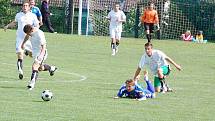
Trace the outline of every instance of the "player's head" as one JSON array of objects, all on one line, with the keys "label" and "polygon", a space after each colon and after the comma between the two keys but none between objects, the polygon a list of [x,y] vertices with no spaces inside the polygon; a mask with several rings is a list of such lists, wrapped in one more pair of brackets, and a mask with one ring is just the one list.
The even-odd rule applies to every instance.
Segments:
[{"label": "player's head", "polygon": [[120,9],[120,5],[117,1],[115,4],[114,2],[114,7],[113,8],[115,12],[119,11]]},{"label": "player's head", "polygon": [[32,25],[28,24],[24,26],[23,31],[28,35],[30,35],[33,29]]},{"label": "player's head", "polygon": [[151,3],[148,4],[148,8],[151,10],[153,10],[155,7],[154,3],[149,2]]},{"label": "player's head", "polygon": [[202,35],[203,33],[203,31],[199,31],[198,30],[197,35]]},{"label": "player's head", "polygon": [[187,35],[190,35],[191,34],[190,30],[188,30],[184,33]]},{"label": "player's head", "polygon": [[134,90],[135,88],[135,83],[133,79],[129,79],[125,81],[127,91],[130,92]]},{"label": "player's head", "polygon": [[31,7],[35,6],[35,0],[29,0],[29,2]]},{"label": "player's head", "polygon": [[152,56],[152,51],[153,47],[152,43],[149,42],[145,44],[145,50],[146,54],[150,57]]},{"label": "player's head", "polygon": [[24,1],[22,7],[22,11],[25,13],[31,10],[30,9],[29,1]]}]

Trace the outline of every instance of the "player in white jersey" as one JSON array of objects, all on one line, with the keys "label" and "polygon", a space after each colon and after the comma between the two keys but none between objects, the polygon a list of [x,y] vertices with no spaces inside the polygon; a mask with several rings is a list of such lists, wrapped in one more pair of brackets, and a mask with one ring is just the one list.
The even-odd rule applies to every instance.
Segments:
[{"label": "player in white jersey", "polygon": [[[27,35],[25,36],[29,36],[32,38],[30,39],[32,46],[32,54],[34,61],[32,65],[32,71],[31,80],[29,82],[28,86],[27,86],[29,90],[31,90],[33,89],[38,76],[38,71],[49,71],[51,77],[52,76],[53,76],[56,69],[58,69],[54,66],[49,66],[48,64],[44,64],[44,62],[46,59],[48,54],[47,52],[46,45],[46,41],[45,36],[43,31],[42,31],[38,28],[36,28],[29,24],[28,24],[24,26],[23,30]],[[24,44],[26,43],[28,39],[25,39],[22,44],[21,47],[24,48]]]},{"label": "player in white jersey", "polygon": [[[23,63],[22,65],[24,53],[23,49],[21,49],[21,45],[24,39],[25,35],[25,32],[24,34],[23,29],[26,24],[30,24],[36,27],[39,27],[39,22],[35,14],[31,13],[30,11],[30,7],[28,2],[24,2],[22,7],[22,11],[16,14],[15,18],[16,19],[4,27],[5,32],[8,28],[15,27],[16,24],[18,24],[18,26],[16,34],[16,52],[18,60],[17,61],[17,65],[19,73],[19,78],[22,79],[23,77],[23,69],[22,71]],[[31,51],[31,46],[30,42],[29,42],[25,44],[25,50]]]},{"label": "player in white jersey", "polygon": [[145,65],[148,65],[153,73],[155,77],[154,80],[154,84],[155,90],[156,92],[160,92],[161,86],[163,92],[170,91],[169,87],[165,84],[164,80],[166,76],[170,73],[170,67],[169,63],[173,64],[179,71],[181,70],[181,66],[174,62],[172,59],[162,52],[163,51],[153,49],[153,46],[150,42],[145,44],[145,52],[141,58],[137,69],[134,76],[134,80],[139,75],[142,68],[144,68]]},{"label": "player in white jersey", "polygon": [[126,17],[123,11],[121,10],[120,9],[120,5],[119,3],[115,3],[114,5],[114,9],[109,12],[107,18],[110,22],[109,29],[111,39],[111,43],[112,55],[115,55],[118,51],[119,42],[121,38],[122,27],[122,23],[126,21]]}]

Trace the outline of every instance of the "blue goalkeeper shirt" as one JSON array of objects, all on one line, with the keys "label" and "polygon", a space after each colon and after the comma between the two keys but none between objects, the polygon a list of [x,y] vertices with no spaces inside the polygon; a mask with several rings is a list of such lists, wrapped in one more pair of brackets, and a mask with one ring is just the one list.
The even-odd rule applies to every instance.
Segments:
[{"label": "blue goalkeeper shirt", "polygon": [[135,83],[134,90],[130,92],[127,91],[125,83],[119,90],[118,94],[116,95],[119,97],[123,97],[125,94],[125,97],[130,98],[136,99],[137,97],[137,99],[144,98],[144,97],[147,98],[152,98],[152,92],[151,92],[147,89],[143,89],[140,85],[136,84]]},{"label": "blue goalkeeper shirt", "polygon": [[42,15],[40,9],[37,7],[35,6],[31,8],[31,12],[35,14],[37,17],[41,17]]}]

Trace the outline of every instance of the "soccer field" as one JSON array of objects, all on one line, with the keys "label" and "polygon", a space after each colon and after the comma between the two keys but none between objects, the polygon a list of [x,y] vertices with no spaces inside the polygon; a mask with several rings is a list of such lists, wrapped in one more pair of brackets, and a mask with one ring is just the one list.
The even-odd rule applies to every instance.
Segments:
[{"label": "soccer field", "polygon": [[[144,101],[136,101],[129,99],[124,99],[114,100],[113,97],[117,94],[118,90],[125,80],[133,77],[137,67],[140,58],[144,51],[144,45],[146,40],[142,39],[126,38],[122,38],[120,49],[116,56],[111,56],[109,37],[93,36],[83,36],[45,33],[47,40],[48,56],[47,63],[55,65],[59,68],[54,76],[50,77],[48,72],[41,72],[35,88],[31,91],[27,90],[26,86],[30,78],[32,59],[26,56],[24,60],[24,80],[18,80],[18,74],[16,64],[17,58],[15,52],[15,30],[4,31],[0,29],[0,80],[0,121],[130,121],[193,121],[215,121],[215,104],[214,91],[215,83],[215,43],[210,43],[204,44],[190,43],[173,40],[153,40],[154,48],[162,50],[176,62],[182,66],[183,70],[179,72],[172,66],[173,70],[168,78],[169,85],[175,90],[173,93],[157,94],[157,98]],[[46,102],[42,101],[41,94],[44,89],[50,89],[54,94],[52,101]],[[149,79],[153,79],[152,74]]]}]

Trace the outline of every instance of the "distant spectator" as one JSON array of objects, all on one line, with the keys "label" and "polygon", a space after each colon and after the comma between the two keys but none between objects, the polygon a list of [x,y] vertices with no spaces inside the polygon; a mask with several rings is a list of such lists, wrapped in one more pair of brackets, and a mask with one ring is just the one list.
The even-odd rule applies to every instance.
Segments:
[{"label": "distant spectator", "polygon": [[54,33],[58,33],[56,32],[55,31],[52,26],[51,21],[49,16],[52,15],[52,14],[49,9],[49,2],[48,4],[49,0],[44,0],[42,1],[41,10],[43,22],[47,27],[49,31],[49,32]]},{"label": "distant spectator", "polygon": [[203,31],[198,31],[196,35],[196,38],[193,38],[193,41],[199,43],[206,43],[207,41],[208,40],[204,40],[203,37]]},{"label": "distant spectator", "polygon": [[193,36],[192,36],[190,31],[188,30],[183,34],[181,35],[181,39],[184,41],[190,41],[191,42],[193,38]]}]

